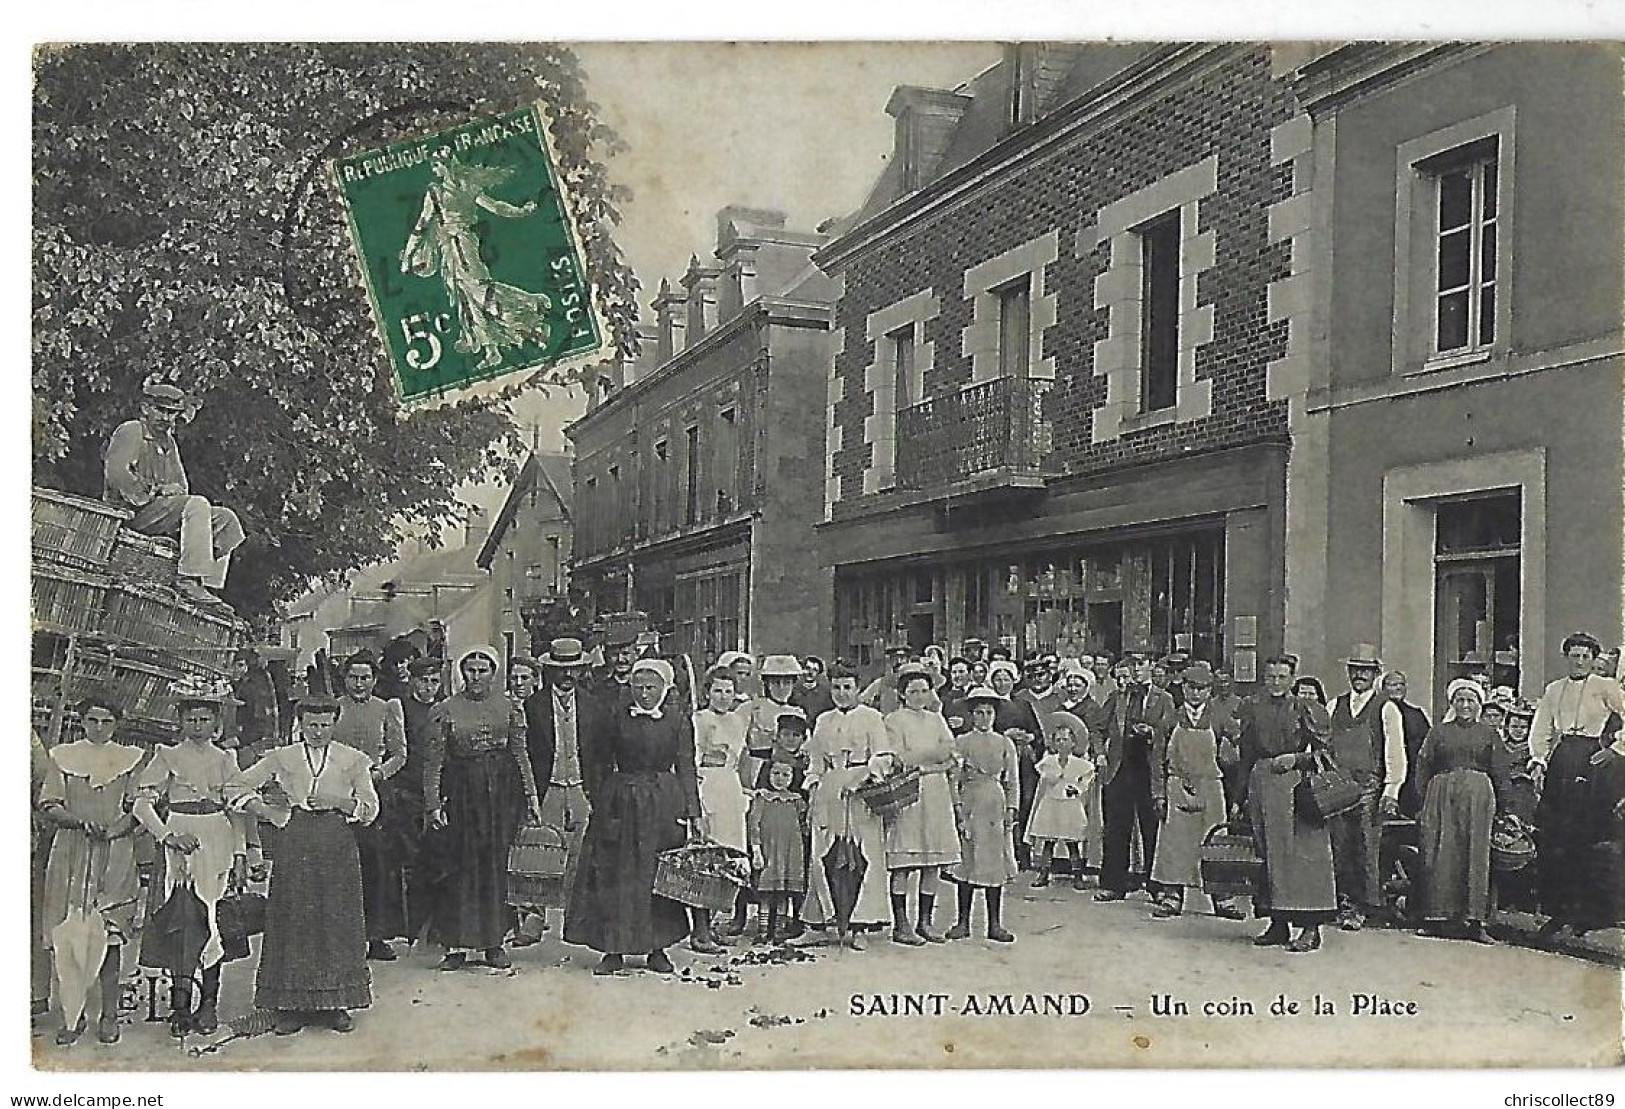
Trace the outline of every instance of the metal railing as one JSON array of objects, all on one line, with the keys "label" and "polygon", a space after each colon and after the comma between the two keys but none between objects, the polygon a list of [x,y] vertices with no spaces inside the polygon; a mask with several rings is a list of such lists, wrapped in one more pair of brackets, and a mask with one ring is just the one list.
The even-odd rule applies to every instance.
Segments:
[{"label": "metal railing", "polygon": [[897,431],[897,484],[908,489],[933,489],[968,480],[995,470],[1026,475],[1042,475],[1054,446],[1051,422],[1043,415],[1043,399],[1053,382],[1026,378],[996,378],[952,394],[932,398],[899,411]]}]

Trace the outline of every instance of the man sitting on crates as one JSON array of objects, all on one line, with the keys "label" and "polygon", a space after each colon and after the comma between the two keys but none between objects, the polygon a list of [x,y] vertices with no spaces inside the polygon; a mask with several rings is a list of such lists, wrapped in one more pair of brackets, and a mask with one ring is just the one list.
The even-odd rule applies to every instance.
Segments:
[{"label": "man sitting on crates", "polygon": [[211,505],[205,498],[191,493],[173,430],[187,407],[185,394],[173,385],[150,381],[144,384],[140,418],[126,421],[115,430],[105,451],[105,499],[134,512],[128,526],[146,536],[179,536],[178,590],[192,601],[217,607],[223,603],[211,592],[224,586],[232,552],[245,540],[238,516],[229,508]]}]

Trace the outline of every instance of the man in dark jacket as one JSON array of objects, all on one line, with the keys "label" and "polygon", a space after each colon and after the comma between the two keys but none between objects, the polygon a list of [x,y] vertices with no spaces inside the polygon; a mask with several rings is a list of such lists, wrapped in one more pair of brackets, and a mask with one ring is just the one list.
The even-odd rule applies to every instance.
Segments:
[{"label": "man in dark jacket", "polygon": [[[1101,901],[1123,900],[1134,884],[1129,873],[1129,857],[1134,825],[1138,824],[1147,872],[1154,854],[1160,817],[1157,805],[1163,790],[1162,775],[1163,758],[1176,713],[1171,695],[1151,684],[1152,663],[1142,654],[1134,654],[1131,681],[1114,695],[1106,707],[1105,766],[1101,769],[1104,849],[1100,889],[1094,897]],[[1155,894],[1155,884],[1147,880],[1147,888]]]},{"label": "man in dark jacket", "polygon": [[[584,752],[589,751],[607,727],[606,707],[581,684],[590,666],[580,639],[560,638],[552,641],[548,653],[539,660],[544,684],[524,701],[527,724],[527,747],[540,799],[543,824],[563,831],[568,851],[561,891],[573,889],[575,871],[591,810],[584,787]],[[562,897],[556,905],[538,905],[537,919],[529,918],[521,925],[519,942],[534,942],[545,928],[545,908],[564,908]]]}]

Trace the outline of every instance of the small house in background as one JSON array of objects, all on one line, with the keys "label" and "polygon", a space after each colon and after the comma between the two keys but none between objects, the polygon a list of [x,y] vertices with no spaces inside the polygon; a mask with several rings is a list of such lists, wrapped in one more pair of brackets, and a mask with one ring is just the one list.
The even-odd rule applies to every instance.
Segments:
[{"label": "small house in background", "polygon": [[476,556],[476,565],[490,575],[489,641],[507,657],[535,650],[555,635],[578,629],[570,611],[568,566],[572,551],[572,489],[571,460],[567,454],[533,450],[520,470]]},{"label": "small house in background", "polygon": [[486,642],[490,632],[488,580],[475,560],[488,533],[489,510],[478,504],[465,504],[465,527],[444,536],[445,545],[435,550],[418,540],[404,541],[395,559],[355,572],[343,588],[312,592],[290,606],[282,622],[281,645],[298,649],[294,665],[301,671],[323,650],[334,661],[364,647],[379,653],[394,638],[419,632],[426,639],[430,624],[437,621],[445,629],[445,654],[452,659],[461,651]]}]

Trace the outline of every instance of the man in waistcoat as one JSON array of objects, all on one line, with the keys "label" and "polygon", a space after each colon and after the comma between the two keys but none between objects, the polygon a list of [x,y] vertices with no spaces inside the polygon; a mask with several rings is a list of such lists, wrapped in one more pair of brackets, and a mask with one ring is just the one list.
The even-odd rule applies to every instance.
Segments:
[{"label": "man in waistcoat", "polygon": [[1417,780],[1418,757],[1421,745],[1432,725],[1427,713],[1420,707],[1408,702],[1408,679],[1404,673],[1396,670],[1386,674],[1382,681],[1382,691],[1392,705],[1396,705],[1402,717],[1403,735],[1408,769],[1405,783],[1401,788],[1399,798],[1400,813],[1411,819],[1419,818],[1423,799]]},{"label": "man in waistcoat", "polygon": [[1402,711],[1375,686],[1382,667],[1374,645],[1359,642],[1345,661],[1350,689],[1334,699],[1330,707],[1330,749],[1337,764],[1362,786],[1361,804],[1330,822],[1338,900],[1338,926],[1345,931],[1360,931],[1369,917],[1384,910],[1379,859],[1383,816],[1397,815],[1399,792],[1406,778],[1408,764]]}]

